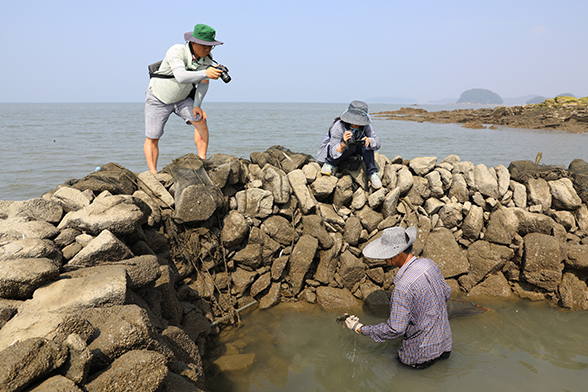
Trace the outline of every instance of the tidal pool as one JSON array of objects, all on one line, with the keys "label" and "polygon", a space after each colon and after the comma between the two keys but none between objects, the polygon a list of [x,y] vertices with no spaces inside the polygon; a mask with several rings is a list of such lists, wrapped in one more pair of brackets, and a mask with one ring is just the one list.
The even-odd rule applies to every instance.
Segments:
[{"label": "tidal pool", "polygon": [[[588,390],[588,312],[572,312],[559,309],[544,303],[536,303],[524,300],[495,302],[481,299],[478,304],[490,308],[488,312],[474,316],[454,318],[450,320],[453,336],[453,349],[451,357],[424,370],[414,370],[401,365],[397,360],[397,351],[400,345],[400,339],[378,344],[367,337],[358,335],[336,323],[337,313],[328,312],[315,305],[285,303],[264,311],[254,310],[242,316],[240,326],[224,330],[216,341],[218,355],[255,353],[255,362],[246,372],[217,374],[213,367],[206,376],[207,386],[211,392],[278,391],[487,391],[582,391]],[[373,324],[383,321],[383,317],[367,313],[358,314],[362,323]]]}]

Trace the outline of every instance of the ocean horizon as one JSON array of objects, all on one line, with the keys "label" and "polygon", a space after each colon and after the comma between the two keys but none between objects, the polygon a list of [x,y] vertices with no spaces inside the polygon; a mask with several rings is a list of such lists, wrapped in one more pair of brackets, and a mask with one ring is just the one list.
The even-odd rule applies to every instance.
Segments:
[{"label": "ocean horizon", "polygon": [[[80,179],[108,162],[115,162],[134,172],[142,172],[147,170],[143,149],[144,138],[144,102],[125,103],[0,103],[0,128],[5,142],[0,147],[0,200],[24,200],[37,197],[70,179]],[[588,134],[573,134],[560,131],[534,130],[500,127],[496,129],[467,129],[458,124],[422,123],[382,119],[372,116],[374,129],[382,141],[382,147],[378,152],[391,159],[397,156],[407,159],[423,156],[436,156],[439,161],[450,155],[458,155],[461,160],[488,166],[507,165],[516,160],[533,160],[542,151],[542,164],[557,165],[565,168],[576,158],[588,160]],[[249,160],[251,152],[264,151],[271,146],[280,145],[292,151],[314,156],[332,121],[346,109],[348,103],[247,103],[205,102],[204,109],[208,113],[210,134],[208,157],[220,152]],[[172,113],[160,142],[159,170],[176,158],[196,151],[193,139],[193,129]],[[408,105],[368,103],[370,113],[395,110]],[[417,105],[429,111],[452,110],[473,105],[435,105]]]}]

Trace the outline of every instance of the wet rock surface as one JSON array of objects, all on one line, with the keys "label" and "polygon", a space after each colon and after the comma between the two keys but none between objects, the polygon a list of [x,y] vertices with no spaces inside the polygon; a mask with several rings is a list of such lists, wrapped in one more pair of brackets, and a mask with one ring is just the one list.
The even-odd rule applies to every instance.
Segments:
[{"label": "wet rock surface", "polygon": [[418,227],[418,237],[413,248],[415,255],[433,259],[457,296],[509,298],[513,296],[550,302],[566,309],[588,310],[588,179],[588,163],[576,158],[567,170],[523,161],[493,167],[461,161],[458,156],[416,158],[411,161],[375,155],[384,187],[374,191],[365,179],[365,170],[325,177],[311,157],[276,146],[245,160],[218,153],[205,162],[192,153],[177,159],[156,176],[149,173],[135,174],[113,163],[83,179],[69,181],[37,199],[23,202],[0,201],[0,358],[14,358],[0,369],[0,381],[17,389],[102,390],[205,390],[204,374],[219,372],[244,372],[252,366],[256,357],[242,353],[239,342],[223,351],[213,344],[225,325],[240,321],[237,311],[255,302],[260,309],[270,309],[280,302],[298,309],[315,306],[339,313],[367,306],[375,313],[386,312],[397,269],[362,256],[362,249],[386,228],[397,225]]}]

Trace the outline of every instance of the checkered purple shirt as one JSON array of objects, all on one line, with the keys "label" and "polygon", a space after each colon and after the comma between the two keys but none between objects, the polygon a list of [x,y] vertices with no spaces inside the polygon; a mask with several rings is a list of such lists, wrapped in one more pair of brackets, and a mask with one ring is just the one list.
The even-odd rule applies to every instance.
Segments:
[{"label": "checkered purple shirt", "polygon": [[416,364],[425,362],[438,357],[445,351],[451,351],[452,345],[452,336],[447,312],[446,303],[451,294],[451,290],[445,281],[437,264],[429,259],[413,257],[400,268],[394,280],[395,285],[390,302],[390,317],[386,322],[375,325],[366,325],[361,328],[361,334],[370,336],[375,342],[382,342],[386,340],[404,336],[399,356],[404,364]]}]

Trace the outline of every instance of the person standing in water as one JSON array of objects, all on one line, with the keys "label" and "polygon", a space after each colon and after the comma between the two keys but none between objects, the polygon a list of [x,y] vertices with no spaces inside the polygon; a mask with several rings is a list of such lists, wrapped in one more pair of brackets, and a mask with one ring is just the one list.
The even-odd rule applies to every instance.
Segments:
[{"label": "person standing in water", "polygon": [[356,316],[349,316],[345,321],[347,327],[360,334],[370,336],[376,343],[403,336],[402,345],[398,353],[398,358],[402,364],[418,369],[427,368],[440,359],[449,359],[452,347],[452,335],[449,322],[446,303],[451,294],[451,288],[447,285],[437,264],[429,259],[415,257],[412,253],[412,247],[417,235],[417,229],[413,227],[406,229],[399,227],[384,229],[382,237],[373,241],[364,248],[363,253],[368,258],[386,260],[387,266],[400,267],[394,279],[394,287],[390,301],[390,316],[386,322],[375,325],[363,325]]},{"label": "person standing in water", "polygon": [[378,190],[382,185],[373,153],[381,147],[380,140],[370,125],[371,121],[368,114],[368,107],[366,103],[361,101],[352,101],[349,105],[347,110],[334,120],[330,127],[327,135],[320,145],[317,154],[317,161],[323,164],[321,174],[330,176],[334,173],[336,168],[340,166],[356,171],[362,158],[365,163],[368,177],[373,188]]},{"label": "person standing in water", "polygon": [[[224,43],[215,39],[216,32],[212,27],[202,24],[197,24],[192,32],[184,33],[185,44],[176,44],[169,49],[158,71],[152,76],[146,93],[145,116],[145,135],[144,152],[149,169],[153,174],[157,173],[157,163],[159,152],[158,142],[164,132],[164,127],[172,112],[182,118],[186,123],[194,126],[194,139],[200,158],[205,159],[209,140],[209,132],[207,124],[207,114],[201,107],[202,102],[208,90],[210,79],[217,79],[223,74],[223,70],[214,65],[210,53],[214,47]],[[195,94],[191,97],[194,86]]]}]

